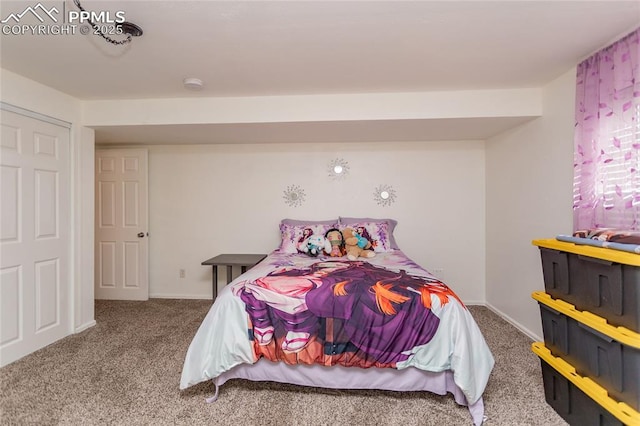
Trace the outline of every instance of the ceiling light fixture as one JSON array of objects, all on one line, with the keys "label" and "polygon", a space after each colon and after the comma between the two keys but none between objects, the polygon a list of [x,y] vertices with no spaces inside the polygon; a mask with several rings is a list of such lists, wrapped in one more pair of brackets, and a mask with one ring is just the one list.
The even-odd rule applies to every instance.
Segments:
[{"label": "ceiling light fixture", "polygon": [[[89,19],[88,22],[93,29],[95,34],[99,35],[108,42],[115,45],[122,45],[130,43],[132,41],[132,37],[138,37],[143,34],[143,30],[137,25],[128,21],[118,22],[114,24],[116,29],[119,34],[126,35],[126,38],[122,40],[116,40],[106,35],[102,30],[93,20]],[[79,0],[74,0],[74,3],[81,11],[89,16],[93,16],[94,12],[87,12],[81,5]]]},{"label": "ceiling light fixture", "polygon": [[185,88],[191,90],[196,90],[194,91],[200,90],[204,87],[204,83],[201,79],[195,78],[186,78],[183,80],[183,84]]}]

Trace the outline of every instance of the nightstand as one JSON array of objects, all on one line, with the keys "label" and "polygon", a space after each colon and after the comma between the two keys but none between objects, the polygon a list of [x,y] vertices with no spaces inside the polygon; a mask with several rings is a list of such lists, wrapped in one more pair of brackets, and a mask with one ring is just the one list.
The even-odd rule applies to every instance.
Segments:
[{"label": "nightstand", "polygon": [[241,273],[245,272],[256,264],[263,260],[266,256],[266,254],[220,254],[201,263],[201,265],[208,265],[212,266],[212,286],[213,300],[217,299],[218,266],[226,266],[227,278],[227,285],[232,281],[232,266],[241,266]]}]

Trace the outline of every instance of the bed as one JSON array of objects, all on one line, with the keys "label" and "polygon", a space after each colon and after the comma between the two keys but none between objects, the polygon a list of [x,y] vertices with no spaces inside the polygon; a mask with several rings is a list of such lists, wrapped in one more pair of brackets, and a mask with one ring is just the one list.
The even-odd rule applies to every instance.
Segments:
[{"label": "bed", "polygon": [[[261,262],[234,280],[221,291],[196,333],[186,354],[180,385],[184,389],[210,379],[216,386],[215,400],[222,385],[229,380],[239,378],[257,381],[271,381],[318,387],[344,389],[377,389],[399,391],[427,391],[442,395],[450,393],[458,404],[468,406],[473,424],[481,425],[484,417],[483,393],[494,364],[494,359],[473,317],[455,293],[433,275],[406,256],[394,241],[393,232],[396,222],[390,219],[342,218],[335,221],[308,222],[284,219],[280,225],[282,243]],[[312,256],[302,253],[300,243],[310,234],[325,234],[328,230],[346,227],[355,229],[373,243],[374,257],[350,260],[346,257]]]}]

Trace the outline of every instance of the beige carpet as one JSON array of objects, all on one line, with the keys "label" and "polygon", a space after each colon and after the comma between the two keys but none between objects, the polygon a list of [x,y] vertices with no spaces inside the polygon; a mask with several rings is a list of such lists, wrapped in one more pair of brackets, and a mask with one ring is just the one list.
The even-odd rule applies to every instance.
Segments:
[{"label": "beige carpet", "polygon": [[[208,405],[203,400],[215,390],[210,383],[203,383],[181,392],[178,387],[183,359],[191,339],[210,305],[210,301],[152,299],[147,302],[96,301],[96,326],[79,334],[64,339],[1,369],[0,424],[6,425],[205,425],[472,425],[467,408],[456,405],[451,396],[437,396],[425,392],[341,391],[268,383],[255,383],[235,379],[221,387],[219,401]],[[531,341],[485,307],[471,306],[471,310],[496,358],[496,364],[484,396],[487,425],[567,425],[545,402],[539,360],[529,349]]]}]

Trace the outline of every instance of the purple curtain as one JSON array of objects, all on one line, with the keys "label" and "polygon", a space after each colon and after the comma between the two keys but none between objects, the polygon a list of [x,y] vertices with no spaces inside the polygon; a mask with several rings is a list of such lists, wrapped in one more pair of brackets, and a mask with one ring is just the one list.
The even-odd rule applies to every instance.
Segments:
[{"label": "purple curtain", "polygon": [[639,61],[640,55],[639,28],[625,37],[588,58],[578,65],[576,91],[574,157],[574,230],[601,227],[640,230],[640,74]]}]

